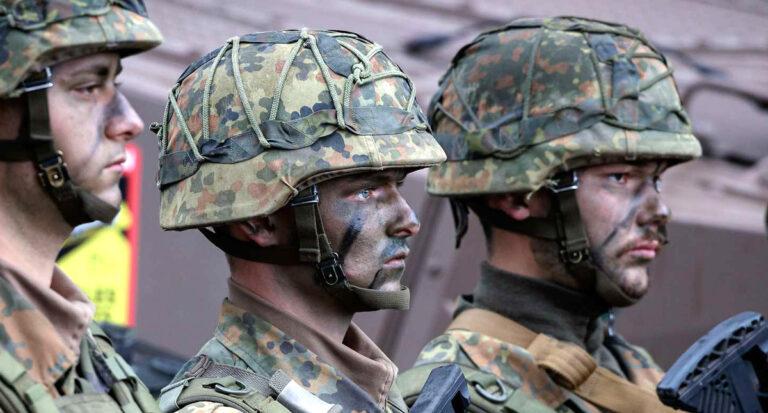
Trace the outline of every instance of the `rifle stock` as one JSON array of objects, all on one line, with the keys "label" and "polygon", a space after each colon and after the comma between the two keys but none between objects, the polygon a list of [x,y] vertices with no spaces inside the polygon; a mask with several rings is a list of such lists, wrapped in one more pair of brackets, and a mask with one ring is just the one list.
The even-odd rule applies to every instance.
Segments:
[{"label": "rifle stock", "polygon": [[657,387],[657,393],[664,404],[679,409],[691,412],[710,413],[753,413],[768,412],[768,324],[760,314],[753,312],[743,312],[720,323],[696,342],[673,364]]}]

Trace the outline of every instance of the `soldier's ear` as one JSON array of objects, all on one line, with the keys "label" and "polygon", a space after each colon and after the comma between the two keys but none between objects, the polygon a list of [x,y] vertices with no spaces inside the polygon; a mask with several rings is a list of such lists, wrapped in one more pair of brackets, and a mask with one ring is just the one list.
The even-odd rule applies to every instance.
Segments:
[{"label": "soldier's ear", "polygon": [[260,247],[269,247],[279,245],[279,240],[278,233],[272,215],[269,216],[253,218],[232,224],[230,230],[233,236],[240,239],[252,241]]},{"label": "soldier's ear", "polygon": [[526,201],[525,196],[517,194],[496,194],[487,196],[486,201],[489,207],[500,210],[514,220],[521,221],[531,216],[531,210]]}]

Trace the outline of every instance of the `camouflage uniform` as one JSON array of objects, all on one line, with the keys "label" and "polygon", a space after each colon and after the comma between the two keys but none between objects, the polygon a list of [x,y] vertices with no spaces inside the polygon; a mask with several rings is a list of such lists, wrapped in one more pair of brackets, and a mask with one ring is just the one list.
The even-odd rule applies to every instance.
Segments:
[{"label": "camouflage uniform", "polygon": [[[223,303],[214,337],[199,351],[198,355],[205,355],[215,362],[235,366],[269,377],[277,370],[281,370],[326,402],[343,406],[345,411],[373,412],[382,411],[402,412],[408,411],[393,381],[398,369],[354,323],[349,328],[342,344],[335,343],[320,331],[278,310],[231,281],[229,298]],[[175,380],[182,378],[192,368],[194,363],[189,363],[179,371]],[[283,326],[282,331],[276,324]]]},{"label": "camouflage uniform", "polygon": [[[51,286],[36,286],[31,278],[14,270],[12,263],[0,263],[0,411],[27,412],[157,412],[159,408],[147,389],[138,379],[128,364],[115,352],[106,336],[91,320],[94,310],[91,302],[58,268],[54,269]],[[118,210],[83,189],[68,176],[66,157],[54,147],[48,116],[47,88],[53,86],[51,67],[67,60],[98,53],[114,51],[124,56],[152,48],[161,42],[161,34],[148,19],[142,2],[133,0],[79,1],[53,0],[42,2],[16,0],[3,0],[0,4],[0,99],[18,98],[27,105],[26,123],[15,140],[0,140],[0,162],[32,162],[37,170],[42,186],[71,226],[95,220],[110,222]]]},{"label": "camouflage uniform", "polygon": [[[0,392],[3,398],[0,402],[0,411],[24,412],[30,407],[41,413],[62,411],[73,412],[117,412],[126,411],[159,412],[155,400],[127,363],[113,349],[108,338],[96,324],[90,324],[95,308],[85,295],[57,267],[54,271],[51,288],[41,288],[7,265],[0,261],[0,342],[3,347],[0,351]],[[27,401],[13,400],[14,396]]]},{"label": "camouflage uniform", "polygon": [[[250,34],[229,39],[225,45],[200,59],[185,71],[170,94],[162,122],[153,126],[160,138],[159,186],[161,190],[160,224],[165,229],[199,228],[220,249],[239,259],[282,265],[306,264],[315,267],[317,283],[351,312],[408,307],[409,294],[406,286],[392,293],[363,288],[349,284],[337,256],[326,236],[317,206],[321,199],[316,183],[346,175],[389,169],[416,170],[444,160],[444,153],[431,134],[419,107],[409,78],[383,53],[380,46],[353,33],[304,29]],[[406,411],[405,406],[393,382],[397,369],[363,332],[352,323],[342,343],[335,343],[318,328],[292,318],[232,283],[229,301],[225,301],[215,336],[163,391],[159,404],[166,411],[205,412],[234,408],[245,411],[305,411],[273,384],[276,375],[283,375],[317,405],[311,411]],[[218,225],[269,215],[286,206],[294,209],[298,246],[262,247],[233,238]],[[240,388],[241,394],[232,394],[226,386]],[[246,376],[242,386],[232,379]]]},{"label": "camouflage uniform", "polygon": [[[445,363],[460,363],[473,390],[473,409],[481,411],[601,411],[569,390],[574,385],[533,352],[532,348],[500,339],[508,331],[520,331],[589,359],[591,371],[600,366],[612,376],[626,378],[654,405],[659,404],[653,390],[662,373],[645,351],[631,345],[607,328],[605,321],[610,307],[633,303],[606,275],[595,270],[591,252],[575,198],[579,168],[611,163],[657,160],[675,164],[699,156],[702,150],[693,134],[664,57],[636,30],[620,25],[573,17],[522,19],[483,34],[461,49],[440,82],[440,89],[431,103],[430,119],[436,137],[445,150],[449,160],[429,170],[428,193],[450,198],[457,229],[457,247],[467,228],[467,213],[470,207],[491,226],[555,242],[563,265],[571,276],[588,276],[596,282],[592,295],[580,294],[557,285],[503,272],[486,264],[474,297],[464,300],[455,314],[454,327],[428,344],[419,357],[416,367],[397,378],[407,402],[417,394],[426,371]],[[547,217],[516,221],[476,200],[482,195],[510,193],[529,195],[539,190],[549,191],[552,208]],[[484,332],[456,327],[463,314],[479,308],[489,312],[471,312],[497,322],[497,327]]]},{"label": "camouflage uniform", "polygon": [[[461,298],[455,316],[470,308],[482,308],[500,314],[521,324],[531,330],[582,346],[603,367],[622,377],[652,390],[664,374],[644,349],[630,344],[612,330],[612,316],[605,304],[587,295],[550,283],[505,272],[484,262],[480,281],[473,294]],[[499,378],[508,391],[507,398],[503,403],[495,403],[484,398],[484,393],[475,391],[472,403],[485,411],[498,411],[503,404],[512,411],[531,412],[548,412],[547,406],[562,412],[600,412],[601,410],[560,385],[544,371],[538,368],[536,360],[525,348],[502,341],[495,337],[464,329],[451,329],[427,344],[421,352],[413,368],[430,370],[443,364],[458,363],[470,375],[480,371],[488,375],[479,375],[474,384],[493,392],[499,391],[494,378]],[[401,380],[408,380],[410,372],[406,372]]]}]

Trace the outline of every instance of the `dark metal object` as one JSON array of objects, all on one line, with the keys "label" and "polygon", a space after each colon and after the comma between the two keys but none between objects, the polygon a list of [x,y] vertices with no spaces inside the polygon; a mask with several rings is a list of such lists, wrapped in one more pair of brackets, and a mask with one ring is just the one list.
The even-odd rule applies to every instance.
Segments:
[{"label": "dark metal object", "polygon": [[460,368],[455,363],[437,368],[431,372],[423,387],[419,397],[409,411],[412,413],[444,413],[465,412],[469,404],[469,390],[466,381]]},{"label": "dark metal object", "polygon": [[662,402],[672,407],[691,412],[714,413],[753,413],[768,412],[768,331],[768,324],[760,314],[753,312],[744,312],[720,323],[690,347],[672,366],[657,387],[657,392]]}]

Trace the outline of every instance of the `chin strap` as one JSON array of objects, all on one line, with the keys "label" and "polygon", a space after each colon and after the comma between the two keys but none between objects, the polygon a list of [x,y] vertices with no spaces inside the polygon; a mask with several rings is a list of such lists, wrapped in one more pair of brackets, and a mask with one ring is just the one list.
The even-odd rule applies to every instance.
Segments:
[{"label": "chin strap", "polygon": [[62,152],[55,149],[51,132],[47,96],[47,89],[53,85],[50,67],[33,74],[22,84],[25,94],[27,105],[26,125],[19,137],[12,141],[0,140],[0,161],[11,162],[32,161],[35,165],[40,183],[57,207],[68,224],[74,226],[97,220],[109,224],[120,210],[78,187],[70,178]]},{"label": "chin strap", "polygon": [[333,249],[326,235],[318,207],[319,197],[316,184],[297,194],[289,205],[294,208],[299,248],[276,247],[256,248],[253,243],[238,240],[228,235],[201,228],[201,232],[213,243],[228,254],[245,260],[282,265],[295,265],[299,263],[311,264],[315,266],[318,281],[328,293],[338,299],[345,307],[354,312],[374,311],[382,309],[397,309],[404,310],[409,308],[410,294],[408,287],[401,286],[399,291],[383,291],[355,286],[348,281],[338,255]]},{"label": "chin strap", "polygon": [[[553,180],[553,184],[545,187],[551,191],[553,203],[549,216],[543,218],[533,217],[520,221],[513,220],[500,210],[488,207],[484,202],[472,203],[472,207],[495,227],[512,232],[520,233],[537,238],[556,242],[559,247],[559,257],[569,273],[587,285],[591,284],[598,295],[612,305],[621,307],[633,304],[638,300],[624,293],[619,286],[602,271],[598,270],[591,255],[589,241],[582,222],[576,194],[579,184],[577,171],[570,171],[557,175]],[[468,209],[462,200],[451,200],[454,220],[457,225],[457,247],[466,231]],[[462,205],[464,209],[462,218]],[[463,222],[463,227],[459,226]]]}]

